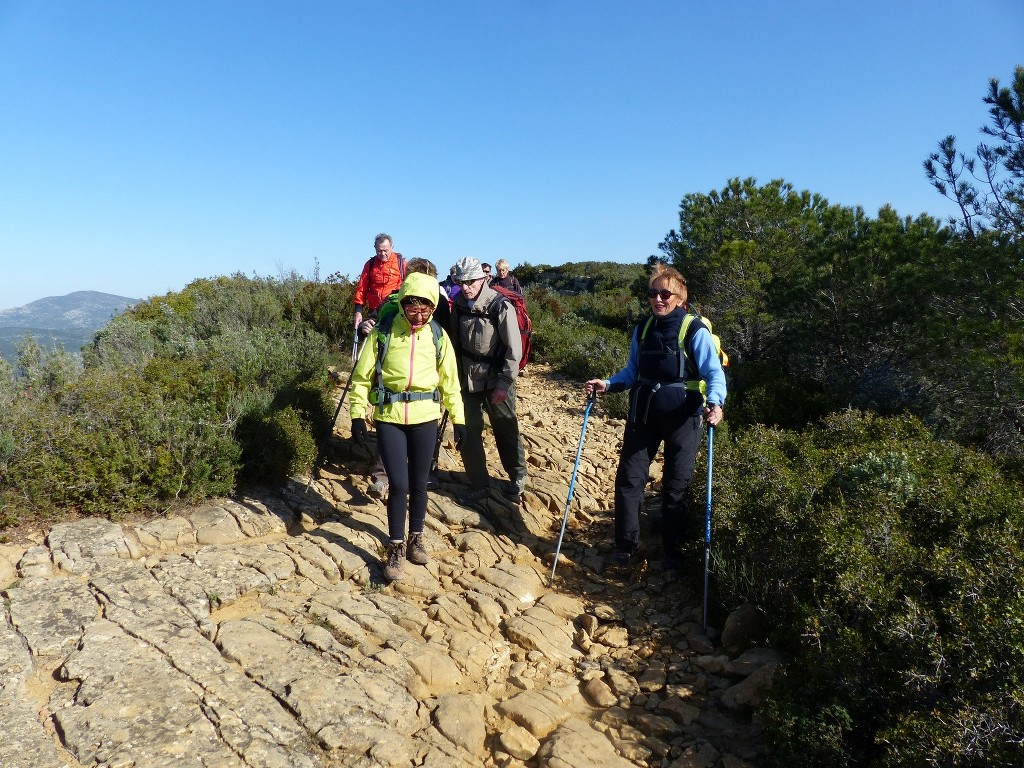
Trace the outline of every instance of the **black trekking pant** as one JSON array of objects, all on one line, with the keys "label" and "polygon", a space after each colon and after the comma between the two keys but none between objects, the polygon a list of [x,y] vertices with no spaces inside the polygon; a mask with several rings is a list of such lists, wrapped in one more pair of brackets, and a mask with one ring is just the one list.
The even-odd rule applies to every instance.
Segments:
[{"label": "black trekking pant", "polygon": [[702,419],[699,413],[684,416],[673,413],[660,415],[649,424],[627,423],[615,483],[615,546],[617,550],[632,553],[638,548],[640,533],[639,518],[650,466],[662,442],[664,442],[664,464],[662,498],[662,539],[665,556],[677,555],[685,541],[689,502],[689,487],[693,477],[695,460],[702,436]]},{"label": "black trekking pant", "polygon": [[408,425],[377,421],[378,448],[387,474],[390,489],[387,502],[389,537],[394,541],[405,540],[407,510],[410,533],[423,533],[427,507],[427,481],[437,435],[438,420]]}]

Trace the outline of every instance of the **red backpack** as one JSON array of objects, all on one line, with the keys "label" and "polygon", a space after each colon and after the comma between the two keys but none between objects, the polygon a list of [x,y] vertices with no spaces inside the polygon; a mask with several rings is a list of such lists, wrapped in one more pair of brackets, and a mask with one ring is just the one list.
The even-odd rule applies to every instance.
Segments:
[{"label": "red backpack", "polygon": [[[500,286],[490,284],[490,288],[510,302],[514,307],[521,338],[522,355],[519,364],[520,371],[527,366],[532,346],[532,322],[526,310],[524,297],[520,294]],[[496,309],[499,302],[495,302]]]}]

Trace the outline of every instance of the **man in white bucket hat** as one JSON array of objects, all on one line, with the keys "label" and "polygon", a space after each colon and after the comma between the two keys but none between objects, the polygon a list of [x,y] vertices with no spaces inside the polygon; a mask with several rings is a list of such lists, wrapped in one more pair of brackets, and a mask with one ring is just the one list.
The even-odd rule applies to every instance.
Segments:
[{"label": "man in white bucket hat", "polygon": [[520,501],[527,482],[525,458],[515,406],[515,381],[518,375],[522,346],[516,312],[508,300],[489,287],[481,262],[474,257],[465,257],[456,262],[451,277],[461,288],[453,302],[451,336],[459,355],[459,371],[466,413],[466,435],[459,447],[471,488],[461,501],[467,504],[478,501],[488,494],[490,481],[483,444],[483,415],[486,410],[500,459],[509,481],[502,491],[509,500]]}]

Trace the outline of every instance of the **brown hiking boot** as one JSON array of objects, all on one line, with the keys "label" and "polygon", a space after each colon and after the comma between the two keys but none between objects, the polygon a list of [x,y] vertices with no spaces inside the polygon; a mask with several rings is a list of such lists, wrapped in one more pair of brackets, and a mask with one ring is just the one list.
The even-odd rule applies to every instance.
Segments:
[{"label": "brown hiking boot", "polygon": [[405,558],[405,542],[389,542],[386,551],[386,563],[383,572],[385,580],[389,582],[400,580],[403,575],[403,562]]},{"label": "brown hiking boot", "polygon": [[418,565],[426,565],[429,561],[429,555],[425,547],[423,537],[423,533],[410,533],[407,542],[406,557],[412,563]]}]

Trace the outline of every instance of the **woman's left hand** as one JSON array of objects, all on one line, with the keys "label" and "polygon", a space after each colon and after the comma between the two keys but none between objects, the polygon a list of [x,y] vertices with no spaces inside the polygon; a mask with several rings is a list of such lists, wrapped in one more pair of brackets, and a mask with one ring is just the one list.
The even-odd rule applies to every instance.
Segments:
[{"label": "woman's left hand", "polygon": [[716,404],[711,406],[705,406],[704,413],[707,423],[712,426],[716,426],[721,422],[724,417],[724,413],[721,405]]}]

